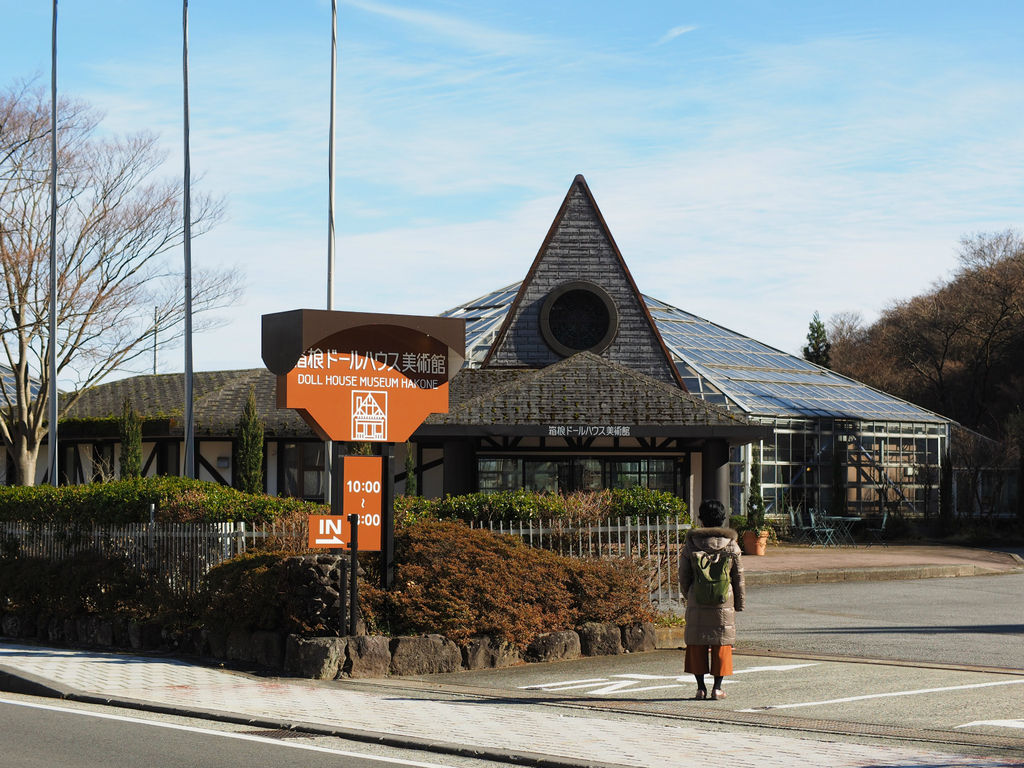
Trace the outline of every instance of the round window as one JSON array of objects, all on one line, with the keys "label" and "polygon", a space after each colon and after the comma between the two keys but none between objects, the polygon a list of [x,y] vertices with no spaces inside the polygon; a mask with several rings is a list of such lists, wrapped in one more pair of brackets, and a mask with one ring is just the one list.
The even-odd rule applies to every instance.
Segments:
[{"label": "round window", "polygon": [[541,308],[540,325],[544,339],[553,350],[566,356],[582,351],[601,352],[609,345],[617,330],[618,318],[614,303],[609,295],[597,285],[582,280],[560,285],[548,295]]}]

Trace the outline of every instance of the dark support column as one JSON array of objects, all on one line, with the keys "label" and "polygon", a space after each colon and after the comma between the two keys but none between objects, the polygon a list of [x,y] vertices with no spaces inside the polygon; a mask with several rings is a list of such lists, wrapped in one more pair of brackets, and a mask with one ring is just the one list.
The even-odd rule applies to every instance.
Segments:
[{"label": "dark support column", "polygon": [[384,442],[381,446],[382,468],[381,529],[381,587],[386,590],[393,588],[395,572],[394,551],[394,477],[393,462],[394,444]]},{"label": "dark support column", "polygon": [[[718,439],[706,440],[701,452],[702,458],[702,499],[718,499],[729,508],[729,446],[725,440]],[[735,513],[730,510],[730,514]]]},{"label": "dark support column", "polygon": [[443,469],[444,473],[443,489],[444,495],[457,495],[475,492],[474,482],[475,472],[475,450],[472,442],[464,440],[449,440],[444,443]]}]

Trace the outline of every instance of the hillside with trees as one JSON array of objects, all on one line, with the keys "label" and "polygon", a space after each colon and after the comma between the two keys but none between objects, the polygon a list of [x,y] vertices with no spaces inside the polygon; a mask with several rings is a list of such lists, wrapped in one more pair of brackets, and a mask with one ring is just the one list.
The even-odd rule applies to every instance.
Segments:
[{"label": "hillside with trees", "polygon": [[872,324],[867,326],[857,314],[845,313],[833,316],[828,324],[831,369],[937,412],[991,438],[1013,442],[1024,399],[1024,236],[1010,229],[1001,233],[976,235],[962,240],[956,269],[949,279],[937,282],[930,291],[909,299],[896,301]]}]

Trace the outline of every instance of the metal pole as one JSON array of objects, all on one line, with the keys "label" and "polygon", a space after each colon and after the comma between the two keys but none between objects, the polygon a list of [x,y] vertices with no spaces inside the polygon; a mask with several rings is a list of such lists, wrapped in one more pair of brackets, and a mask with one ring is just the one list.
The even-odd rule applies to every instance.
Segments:
[{"label": "metal pole", "polygon": [[[56,241],[57,193],[57,32],[58,0],[53,0],[52,11],[51,82],[51,148],[50,265],[49,348],[48,413],[49,425],[48,458],[50,483],[54,486],[59,485],[58,466],[58,399],[57,376],[57,276]],[[22,478],[23,482],[30,484],[34,483],[34,478]]]},{"label": "metal pole", "polygon": [[[328,194],[327,309],[334,310],[335,222],[334,209],[335,197],[334,175],[335,165],[336,70],[337,60],[337,0],[332,0],[332,22],[330,76],[329,152],[328,165],[329,189]],[[325,444],[325,504],[331,504],[332,483],[331,478],[334,471],[332,441],[328,440]]]},{"label": "metal pole", "polygon": [[184,328],[185,382],[184,427],[185,457],[184,476],[195,479],[194,441],[193,382],[191,240],[190,203],[190,158],[188,72],[188,0],[183,0],[183,79],[184,177],[183,209],[184,217],[184,296],[185,324]]},{"label": "metal pole", "polygon": [[158,308],[154,306],[154,325],[153,334],[154,338],[153,347],[153,375],[157,375],[158,361]]},{"label": "metal pole", "polygon": [[357,581],[358,569],[358,536],[359,514],[349,514],[347,518],[350,524],[350,576],[349,599],[349,635],[357,635],[358,602],[358,585]]}]

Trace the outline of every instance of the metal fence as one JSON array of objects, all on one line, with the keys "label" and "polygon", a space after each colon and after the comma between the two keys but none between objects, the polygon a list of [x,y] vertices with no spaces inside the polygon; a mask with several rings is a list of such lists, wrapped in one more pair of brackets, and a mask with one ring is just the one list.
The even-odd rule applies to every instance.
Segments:
[{"label": "metal fence", "polygon": [[641,560],[648,574],[651,600],[655,605],[666,606],[680,600],[678,558],[690,524],[646,517],[608,520],[592,524],[583,524],[560,520],[538,521],[475,521],[472,526],[519,537],[529,546],[553,551],[565,556],[592,558],[631,558]]},{"label": "metal fence", "polygon": [[[309,537],[306,524],[186,523],[147,523],[116,525],[64,525],[0,522],[0,553],[58,561],[82,552],[95,552],[122,558],[134,567],[160,580],[175,594],[184,595],[194,592],[207,572],[215,566],[254,547],[305,551]],[[527,545],[578,558],[631,558],[641,560],[649,578],[651,601],[663,607],[679,599],[678,555],[690,524],[647,518],[636,518],[583,524],[560,520],[538,521],[475,521],[471,526],[520,537]]]},{"label": "metal fence", "polygon": [[205,575],[210,569],[258,544],[262,547],[272,544],[289,549],[305,548],[308,537],[305,525],[256,525],[241,523],[146,523],[116,525],[65,525],[0,522],[0,552],[12,556],[35,557],[58,562],[83,552],[94,552],[123,559],[133,567],[158,579],[174,594],[184,595],[194,592]]}]

